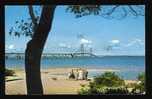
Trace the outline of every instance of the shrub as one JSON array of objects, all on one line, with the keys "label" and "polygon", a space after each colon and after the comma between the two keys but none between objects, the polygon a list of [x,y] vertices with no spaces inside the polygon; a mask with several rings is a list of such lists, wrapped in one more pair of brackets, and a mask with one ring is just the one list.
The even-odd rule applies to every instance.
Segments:
[{"label": "shrub", "polygon": [[5,76],[14,76],[15,72],[13,70],[7,69],[5,71]]},{"label": "shrub", "polygon": [[57,80],[57,78],[53,77],[52,80]]},{"label": "shrub", "polygon": [[144,73],[140,73],[137,78],[138,78],[138,80],[142,83],[140,83],[143,87],[144,89],[145,83],[145,74]]},{"label": "shrub", "polygon": [[104,74],[97,76],[94,78],[93,82],[90,82],[88,88],[85,87],[81,88],[81,89],[78,93],[81,95],[91,95],[106,94],[125,94],[129,93],[127,89],[126,87],[125,89],[125,83],[123,79],[122,79],[117,75],[113,72],[105,72]]},{"label": "shrub", "polygon": [[82,86],[82,87],[78,92],[79,95],[87,95],[91,94],[88,87],[84,86]]},{"label": "shrub", "polygon": [[105,92],[105,94],[128,94],[130,92],[126,89],[128,88],[123,88],[119,87],[121,88],[107,88]]},{"label": "shrub", "polygon": [[145,74],[144,73],[140,73],[137,78],[138,79],[140,83],[135,85],[132,91],[132,93],[137,94],[135,93],[140,94],[145,92]]},{"label": "shrub", "polygon": [[112,87],[108,87],[94,88],[88,88],[84,87],[82,88],[80,89],[82,90],[79,90],[78,94],[83,95],[98,95],[111,94],[129,94],[129,90],[128,92],[127,88],[123,87],[116,87],[118,88]]},{"label": "shrub", "polygon": [[125,83],[123,79],[122,79],[117,75],[113,72],[106,72],[103,74],[95,77],[94,80],[95,85],[101,85],[99,86],[103,85],[101,86],[113,87],[111,86],[116,87],[125,85]]}]

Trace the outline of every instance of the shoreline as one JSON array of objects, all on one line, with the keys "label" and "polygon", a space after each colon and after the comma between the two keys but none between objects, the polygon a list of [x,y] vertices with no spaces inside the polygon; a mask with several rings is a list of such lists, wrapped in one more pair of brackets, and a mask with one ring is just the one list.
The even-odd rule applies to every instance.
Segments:
[{"label": "shoreline", "polygon": [[[120,69],[116,68],[118,69],[114,68],[116,69],[112,68],[98,68],[94,67],[96,68],[90,67],[89,68],[87,67],[83,68],[85,67],[50,67],[48,68],[41,68],[41,73],[46,73],[50,72],[48,73],[52,75],[55,74],[60,74],[58,75],[63,74],[64,74],[64,75],[69,73],[71,70],[72,69],[80,68],[85,69],[89,72],[88,77],[89,77],[93,78],[95,73],[95,76],[97,73],[97,75],[101,73],[101,74],[105,72],[112,72],[119,73],[117,74],[121,77],[123,78],[121,79],[128,80],[137,80],[133,78],[134,79],[128,78],[126,76],[126,79],[120,75],[119,74],[121,74],[121,73],[129,71],[129,70],[124,71]],[[25,69],[23,68],[9,68],[5,67],[8,69],[12,70],[16,72],[21,72],[21,71],[25,73]],[[141,72],[143,71],[139,71],[139,73]]]},{"label": "shoreline", "polygon": [[[41,66],[41,70],[50,69],[59,69],[64,68],[62,69],[75,68],[82,68],[90,70],[96,69],[97,70],[106,70],[119,71],[130,70],[132,69],[121,67],[115,67],[101,66],[102,67],[94,66],[95,67],[89,66],[80,66],[82,67],[78,66],[52,66],[48,67],[50,66],[44,67],[46,66]],[[23,67],[17,66],[10,66],[12,67],[8,66],[9,67],[6,66],[7,69],[20,70],[24,70],[25,69],[24,65]],[[141,69],[140,66],[139,69]],[[145,69],[144,67],[143,69]]]},{"label": "shoreline", "polygon": [[[77,92],[81,87],[81,85],[85,85],[89,84],[90,81],[82,80],[77,80],[79,81],[73,80],[69,80],[67,76],[67,74],[74,68],[51,68],[47,69],[41,69],[41,76],[44,92],[44,94],[77,94]],[[15,80],[10,80],[13,79],[13,75],[12,77],[7,77],[6,85],[6,95],[11,95],[22,94],[26,94],[26,82],[25,73],[24,69],[12,69],[16,72],[15,73],[14,79],[17,79]],[[116,71],[118,70],[106,69],[102,70],[92,69],[88,69],[86,70],[95,71]],[[138,81],[136,80],[125,80],[125,83],[135,83]],[[88,76],[88,78],[92,80],[92,78],[89,78]],[[53,79],[55,78],[56,80]]]}]

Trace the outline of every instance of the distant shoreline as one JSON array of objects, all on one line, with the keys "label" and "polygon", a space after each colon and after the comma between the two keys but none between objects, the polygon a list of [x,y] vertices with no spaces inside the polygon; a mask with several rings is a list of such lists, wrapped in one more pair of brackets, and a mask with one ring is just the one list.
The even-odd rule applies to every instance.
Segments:
[{"label": "distant shoreline", "polygon": [[[106,54],[108,55],[101,54],[103,55],[94,53],[95,55],[100,56],[146,56],[144,54],[134,55],[121,54],[120,55],[116,54],[118,55],[110,55]],[[15,53],[20,54],[26,54],[23,52],[5,52],[5,54],[17,54]],[[42,53],[42,55],[45,54],[54,54],[56,52],[52,53]],[[67,54],[70,53],[70,52],[67,52]],[[66,52],[62,52],[60,53],[64,53]],[[71,52],[71,53],[72,53],[73,52]]]}]

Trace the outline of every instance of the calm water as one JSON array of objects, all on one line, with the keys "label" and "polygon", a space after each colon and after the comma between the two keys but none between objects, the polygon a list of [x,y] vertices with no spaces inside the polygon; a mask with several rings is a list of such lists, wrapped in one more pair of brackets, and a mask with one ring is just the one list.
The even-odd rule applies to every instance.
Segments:
[{"label": "calm water", "polygon": [[[117,72],[116,73],[125,79],[136,79],[136,78],[138,74],[145,71],[145,57],[143,56],[107,56],[103,57],[98,57],[94,58],[92,57],[88,57],[66,58],[57,58],[43,59],[41,60],[41,64],[42,68],[59,67],[82,67],[87,68],[104,69],[117,69],[121,70]],[[24,60],[19,60],[15,59],[11,58],[13,59],[7,59],[5,63],[6,63],[6,67],[11,68],[19,68],[24,69]],[[104,72],[99,71],[93,72],[95,71],[90,71],[89,74],[89,76],[95,76],[100,74]]]}]

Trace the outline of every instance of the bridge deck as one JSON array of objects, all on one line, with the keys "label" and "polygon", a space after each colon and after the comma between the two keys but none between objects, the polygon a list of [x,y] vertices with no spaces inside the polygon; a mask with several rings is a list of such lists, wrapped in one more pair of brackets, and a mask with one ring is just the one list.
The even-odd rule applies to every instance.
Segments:
[{"label": "bridge deck", "polygon": [[[44,53],[43,52],[42,57],[69,57],[82,56],[97,56],[91,53]],[[25,54],[23,53],[6,53],[5,56],[7,58],[11,57],[15,57],[21,59],[19,58],[24,58],[25,56]]]}]

